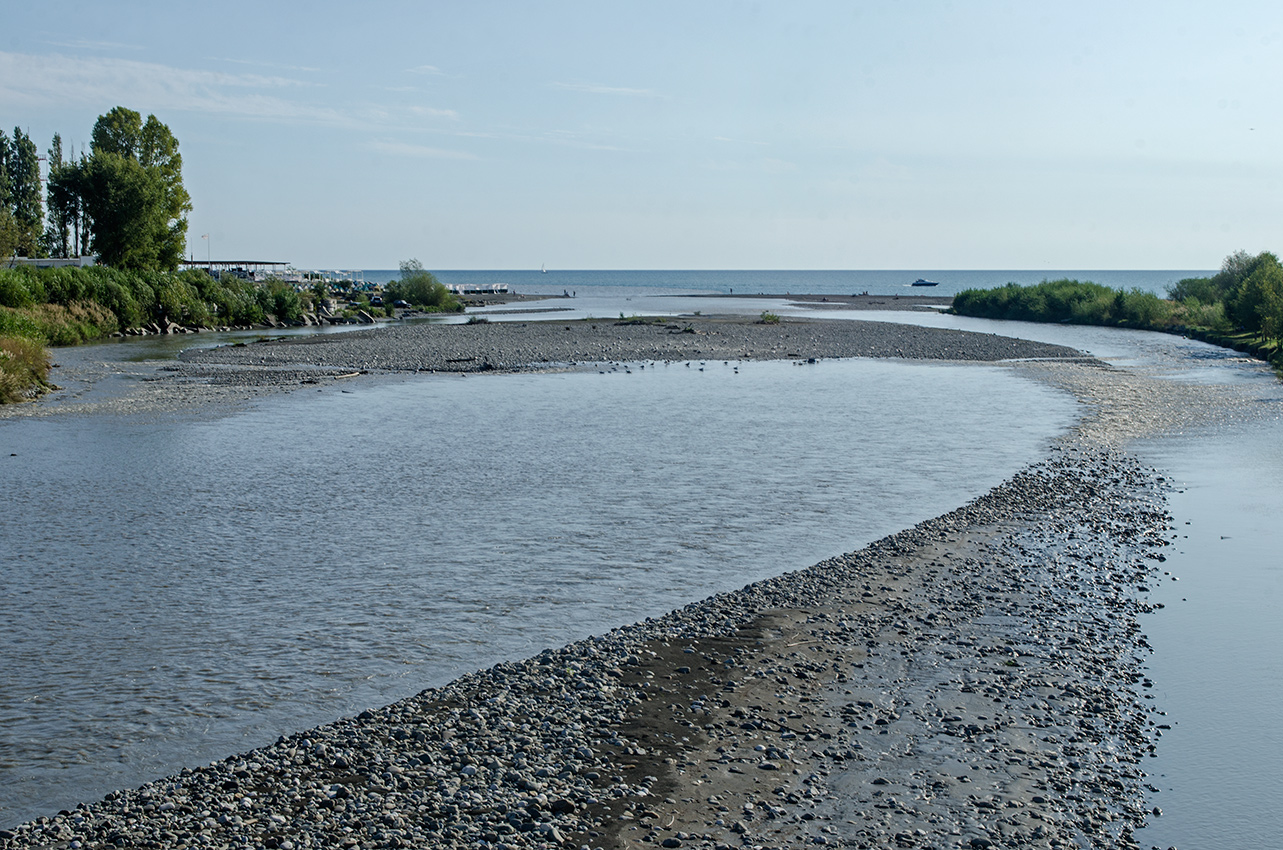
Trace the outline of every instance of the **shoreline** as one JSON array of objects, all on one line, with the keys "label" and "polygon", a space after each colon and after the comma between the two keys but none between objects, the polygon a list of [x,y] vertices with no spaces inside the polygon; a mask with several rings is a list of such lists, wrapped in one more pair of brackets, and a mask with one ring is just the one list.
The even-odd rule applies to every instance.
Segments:
[{"label": "shoreline", "polygon": [[1064,440],[1041,462],[964,507],[845,555],[521,661],[496,665],[392,705],[282,738],[279,742],[0,833],[0,848],[83,845],[327,847],[589,846],[790,847],[806,842],[864,846],[996,846],[1019,838],[1025,846],[1066,847],[1078,835],[1122,847],[1145,817],[1141,770],[1154,724],[1136,690],[1143,650],[1136,620],[1167,522],[1155,479],[1126,454]]},{"label": "shoreline", "polygon": [[774,300],[782,299],[801,306],[816,306],[823,305],[823,309],[844,309],[890,311],[898,310],[935,312],[952,304],[954,296],[940,296],[920,294],[871,294],[867,293],[844,295],[747,293],[738,295],[705,294],[693,295],[687,297],[704,298],[723,297]]},{"label": "shoreline", "polygon": [[[972,362],[1089,360],[1085,354],[1070,348],[991,334],[872,321],[788,317],[770,325],[744,316],[685,316],[672,318],[557,319],[449,324],[425,322],[381,324],[374,328],[187,349],[175,360],[98,362],[77,352],[57,363],[51,374],[61,387],[33,403],[0,406],[0,419],[73,413],[156,413],[234,408],[275,392],[319,391],[391,375],[508,373],[689,363],[696,368],[707,361],[782,360],[802,361],[855,357]],[[95,391],[113,380],[121,391],[115,395]]]},{"label": "shoreline", "polygon": [[[1012,366],[1069,389],[1096,411],[1036,465],[966,506],[843,556],[519,662],[497,665],[395,704],[284,738],[279,742],[0,833],[0,848],[152,842],[160,846],[483,846],[581,846],[791,847],[804,842],[860,846],[1069,846],[1077,834],[1122,847],[1146,817],[1140,758],[1152,750],[1156,724],[1137,689],[1145,644],[1136,622],[1166,523],[1159,484],[1128,455],[1109,447],[1122,438],[1171,425],[1171,384],[1130,376],[1064,348],[1062,357]],[[1190,399],[1175,393],[1172,404],[1194,417]],[[1094,761],[1100,744],[1109,744],[1112,761]]]}]

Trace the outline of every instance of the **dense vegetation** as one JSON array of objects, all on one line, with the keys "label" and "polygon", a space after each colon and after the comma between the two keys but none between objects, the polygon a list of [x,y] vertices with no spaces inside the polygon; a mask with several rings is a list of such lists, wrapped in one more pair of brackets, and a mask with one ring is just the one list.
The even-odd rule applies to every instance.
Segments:
[{"label": "dense vegetation", "polygon": [[[187,327],[250,326],[273,320],[288,323],[297,321],[331,295],[328,286],[318,283],[302,294],[292,285],[275,279],[257,283],[224,274],[220,280],[203,271],[132,271],[101,266],[87,267],[35,268],[0,268],[0,401],[11,401],[37,394],[45,384],[47,361],[43,346],[75,345],[122,331],[154,325],[163,330],[172,324]],[[464,307],[436,278],[412,261],[400,281],[387,287],[387,297],[405,300],[429,311],[461,311]],[[368,294],[351,291],[346,295],[373,313]]]},{"label": "dense vegetation", "polygon": [[[165,272],[137,272],[99,266],[84,268],[29,268],[0,269],[0,318],[0,334],[17,324],[37,322],[42,315],[54,318],[37,333],[26,332],[22,335],[53,345],[72,344],[130,328],[171,323],[187,326],[247,325],[263,322],[269,314],[279,321],[292,321],[302,317],[303,300],[291,285],[276,280],[259,284],[227,275],[218,280],[203,271]],[[91,320],[94,327],[81,334],[57,324],[56,319],[75,315],[86,321]]]},{"label": "dense vegetation", "polygon": [[15,256],[32,258],[65,257],[96,252],[100,263],[120,268],[142,271],[176,270],[184,255],[190,198],[183,186],[178,142],[167,126],[150,114],[144,122],[140,113],[119,106],[96,119],[89,151],[65,159],[60,136],[55,134],[48,152],[47,198],[42,200],[38,152],[32,140],[15,127],[12,141],[0,131],[0,260]]},{"label": "dense vegetation", "polygon": [[417,258],[400,262],[400,279],[389,284],[385,289],[385,297],[394,301],[402,301],[429,312],[462,312],[465,306],[433,275],[425,270]]},{"label": "dense vegetation", "polygon": [[1168,289],[1167,300],[1142,290],[1118,290],[1092,283],[1073,280],[1044,281],[1034,286],[1007,285],[993,290],[967,290],[955,296],[952,309],[957,314],[988,318],[1120,326],[1183,333],[1262,356],[1283,370],[1283,357],[1279,352],[1283,331],[1283,266],[1276,255],[1267,251],[1254,256],[1240,250],[1226,258],[1219,273],[1211,277],[1183,279]]}]

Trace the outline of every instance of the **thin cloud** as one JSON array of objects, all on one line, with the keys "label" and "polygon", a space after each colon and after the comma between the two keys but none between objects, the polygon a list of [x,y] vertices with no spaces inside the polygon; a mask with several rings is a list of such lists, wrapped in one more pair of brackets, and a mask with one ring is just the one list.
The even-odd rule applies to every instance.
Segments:
[{"label": "thin cloud", "polygon": [[45,40],[44,43],[54,47],[66,48],[76,50],[122,50],[139,51],[144,50],[143,46],[114,42],[83,39],[76,39],[68,41]]},{"label": "thin cloud", "polygon": [[550,86],[564,90],[598,94],[653,98],[658,98],[663,96],[652,90],[621,87],[614,87],[595,84],[582,84],[555,82]]},{"label": "thin cloud", "polygon": [[456,151],[408,143],[387,141],[376,141],[370,144],[371,149],[378,153],[393,156],[420,158],[466,160],[479,160],[477,155],[463,151]]},{"label": "thin cloud", "polygon": [[417,116],[429,118],[445,118],[453,120],[458,120],[459,116],[455,110],[447,109],[441,109],[429,107],[413,106],[408,109],[409,112]]},{"label": "thin cloud", "polygon": [[283,89],[295,89],[309,85],[286,77],[193,70],[131,60],[54,55],[40,56],[0,52],[0,104],[23,108],[64,104],[100,105],[105,102],[132,103],[147,111],[164,110],[194,111],[286,122],[294,121],[348,126],[358,124],[358,119],[333,108],[292,101],[273,93]]},{"label": "thin cloud", "polygon": [[250,66],[273,68],[284,70],[314,73],[318,73],[323,70],[316,67],[291,65],[253,60],[240,59],[224,57],[209,57],[217,61]]},{"label": "thin cloud", "polygon": [[407,73],[412,73],[426,75],[435,75],[442,76],[445,74],[438,67],[431,65],[422,65],[405,69]]},{"label": "thin cloud", "polygon": [[712,140],[720,142],[736,144],[743,144],[766,147],[771,144],[767,142],[757,141],[730,138],[721,136],[715,136]]}]

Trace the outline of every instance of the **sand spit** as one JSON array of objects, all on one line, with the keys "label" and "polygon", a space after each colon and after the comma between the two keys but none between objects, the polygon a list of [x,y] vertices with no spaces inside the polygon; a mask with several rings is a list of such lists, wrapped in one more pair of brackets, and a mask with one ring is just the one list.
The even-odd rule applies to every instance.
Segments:
[{"label": "sand spit", "polygon": [[1142,764],[1156,720],[1141,693],[1144,640],[1136,623],[1168,525],[1157,481],[1128,454],[1064,442],[1047,462],[1032,467],[968,506],[852,553],[517,663],[501,664],[390,706],[281,739],[277,743],[0,833],[0,847],[792,847],[813,844],[859,847],[1019,847],[1132,846],[1131,832],[1145,819]]}]

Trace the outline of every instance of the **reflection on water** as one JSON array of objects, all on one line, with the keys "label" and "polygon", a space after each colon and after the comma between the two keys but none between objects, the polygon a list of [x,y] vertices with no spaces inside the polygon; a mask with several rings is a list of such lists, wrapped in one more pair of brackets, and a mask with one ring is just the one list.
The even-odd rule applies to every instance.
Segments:
[{"label": "reflection on water", "polygon": [[1283,831],[1283,809],[1278,806],[1278,790],[1283,784],[1283,664],[1278,652],[1283,643],[1283,534],[1278,518],[1283,515],[1283,448],[1277,421],[1144,446],[1145,459],[1170,472],[1178,490],[1169,497],[1178,535],[1163,568],[1180,581],[1165,577],[1154,597],[1167,606],[1143,624],[1155,649],[1150,665],[1157,705],[1168,713],[1158,756],[1144,766],[1158,790],[1152,801],[1165,812],[1136,836],[1142,846],[1200,848],[1276,846]]},{"label": "reflection on water", "polygon": [[1071,399],[997,368],[837,360],[810,366],[775,363],[671,365],[613,373],[420,378],[365,387],[355,393],[276,397],[244,413],[205,422],[83,417],[0,422],[0,501],[5,569],[0,575],[0,824],[9,824],[274,739],[277,735],[387,702],[505,658],[519,657],[834,555],[962,504],[1033,459],[1076,415]]}]

